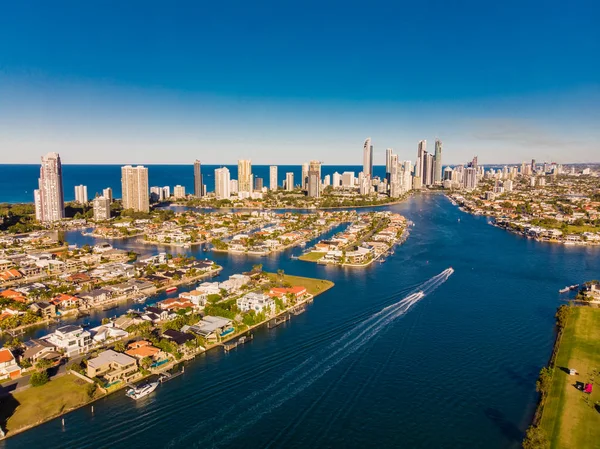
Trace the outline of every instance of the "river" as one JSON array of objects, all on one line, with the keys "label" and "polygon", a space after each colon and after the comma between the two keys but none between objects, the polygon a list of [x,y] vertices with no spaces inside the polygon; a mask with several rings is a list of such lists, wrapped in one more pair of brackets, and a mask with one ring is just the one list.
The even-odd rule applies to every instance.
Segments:
[{"label": "river", "polygon": [[[19,448],[240,447],[311,447],[517,448],[529,423],[536,403],[535,383],[538,371],[548,361],[554,337],[554,313],[561,300],[557,292],[561,287],[595,278],[600,270],[600,249],[546,244],[525,239],[486,224],[486,218],[463,214],[441,195],[416,195],[404,203],[387,208],[403,214],[415,223],[407,242],[382,264],[376,263],[366,269],[327,267],[289,259],[299,248],[268,257],[235,256],[192,250],[198,257],[209,257],[225,267],[220,278],[249,269],[258,262],[268,271],[284,270],[289,274],[330,279],[337,285],[316,299],[306,312],[274,330],[259,329],[253,341],[227,354],[217,348],[187,364],[185,374],[161,386],[150,397],[134,403],[121,392],[96,402],[93,415],[89,406],[66,415],[64,427],[57,419],[0,443],[0,447]],[[419,301],[402,300],[421,285],[450,266],[456,271],[448,280]],[[140,249],[135,241],[112,241],[117,247]],[[70,233],[69,242],[83,244],[89,238]],[[87,320],[99,321],[103,315],[98,313]],[[154,251],[143,246],[143,253]]]}]

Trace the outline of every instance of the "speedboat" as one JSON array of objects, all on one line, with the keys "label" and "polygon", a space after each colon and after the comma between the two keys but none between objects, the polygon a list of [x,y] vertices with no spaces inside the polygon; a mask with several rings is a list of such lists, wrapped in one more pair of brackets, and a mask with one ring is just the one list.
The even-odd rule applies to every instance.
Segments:
[{"label": "speedboat", "polygon": [[146,296],[142,296],[140,297],[134,298],[134,302],[139,303],[144,303],[147,299],[147,297]]},{"label": "speedboat", "polygon": [[126,393],[127,396],[133,399],[137,400],[142,398],[148,395],[154,391],[158,387],[159,383],[157,382],[151,382],[149,383],[130,388]]}]

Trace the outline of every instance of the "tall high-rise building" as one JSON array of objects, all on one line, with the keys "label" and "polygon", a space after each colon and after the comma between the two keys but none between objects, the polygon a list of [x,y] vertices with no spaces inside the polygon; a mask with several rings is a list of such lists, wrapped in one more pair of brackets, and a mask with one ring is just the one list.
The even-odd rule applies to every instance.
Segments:
[{"label": "tall high-rise building", "polygon": [[285,187],[287,191],[293,191],[294,189],[294,177],[293,172],[287,172],[286,174],[285,183]]},{"label": "tall high-rise building", "polygon": [[363,147],[363,175],[372,178],[373,176],[373,146],[371,142],[371,138],[369,136],[365,141]]},{"label": "tall high-rise building", "polygon": [[419,177],[423,182],[424,174],[424,169],[426,149],[427,140],[422,140],[418,142],[418,148],[417,159],[415,169],[415,177]]},{"label": "tall high-rise building", "polygon": [[195,160],[194,165],[194,196],[198,197],[202,197],[204,195],[203,186],[203,179],[201,171],[201,163],[199,160]]},{"label": "tall high-rise building", "polygon": [[49,153],[41,158],[40,177],[38,183],[40,188],[34,191],[34,195],[36,215],[37,220],[43,222],[51,222],[58,221],[64,218],[64,197],[62,175],[62,166],[60,157],[58,153]]},{"label": "tall high-rise building", "polygon": [[347,187],[354,187],[355,181],[355,176],[354,172],[348,171],[347,171],[342,174],[342,186]]},{"label": "tall high-rise building", "polygon": [[148,174],[148,168],[141,166],[134,167],[130,165],[122,166],[122,197],[123,209],[133,209],[134,211],[145,212],[149,212],[149,197]]},{"label": "tall high-rise building", "polygon": [[252,167],[251,160],[238,160],[238,188],[239,192],[252,192],[253,183],[252,180]]},{"label": "tall high-rise building", "polygon": [[391,148],[387,148],[386,151],[386,179],[389,186],[391,183],[391,171],[392,165],[391,158],[393,154],[393,149]]},{"label": "tall high-rise building", "polygon": [[112,204],[113,198],[113,193],[112,188],[108,187],[104,189],[103,190],[102,196],[105,198],[107,198]]},{"label": "tall high-rise building", "polygon": [[223,168],[215,169],[215,193],[217,199],[230,199],[230,171],[225,167],[221,167]]},{"label": "tall high-rise building", "polygon": [[466,190],[472,190],[476,188],[477,186],[477,170],[473,167],[468,167],[464,169],[463,180],[463,185]]},{"label": "tall high-rise building", "polygon": [[434,184],[441,184],[442,180],[442,143],[440,139],[436,139],[435,144],[434,167]]},{"label": "tall high-rise building", "polygon": [[83,185],[79,185],[74,187],[75,193],[75,201],[81,204],[86,204],[88,201],[88,197],[87,186]]},{"label": "tall high-rise building", "polygon": [[390,175],[390,179],[389,183],[390,187],[389,193],[390,197],[395,198],[400,197],[401,193],[400,170],[401,166],[398,162],[398,156],[394,154],[390,154],[390,160],[385,162],[389,163]]},{"label": "tall high-rise building", "polygon": [[239,193],[238,185],[238,181],[235,179],[230,179],[229,184],[229,191],[230,195],[237,194]]},{"label": "tall high-rise building", "polygon": [[185,198],[186,194],[185,193],[185,187],[182,185],[176,185],[174,188],[174,197],[177,199]]},{"label": "tall high-rise building", "polygon": [[93,205],[94,221],[102,221],[110,219],[110,208],[111,202],[109,198],[102,196],[98,196],[93,201]]},{"label": "tall high-rise building", "polygon": [[342,175],[336,171],[333,175],[332,178],[332,184],[333,188],[339,188],[342,184]]},{"label": "tall high-rise building", "polygon": [[301,177],[301,186],[303,190],[307,190],[308,188],[308,179],[309,163],[304,163],[302,164]]},{"label": "tall high-rise building", "polygon": [[309,197],[320,197],[320,193],[321,181],[320,177],[321,171],[321,162],[312,160],[314,161],[310,161],[308,173],[308,189],[307,189]]},{"label": "tall high-rise building", "polygon": [[270,190],[274,191],[277,190],[278,186],[278,167],[276,166],[270,166],[270,173],[269,186]]},{"label": "tall high-rise building", "polygon": [[327,187],[331,185],[331,176],[329,175],[325,175],[323,179],[323,187]]},{"label": "tall high-rise building", "polygon": [[254,190],[257,191],[261,191],[263,187],[263,178],[257,177],[255,178],[254,179]]}]

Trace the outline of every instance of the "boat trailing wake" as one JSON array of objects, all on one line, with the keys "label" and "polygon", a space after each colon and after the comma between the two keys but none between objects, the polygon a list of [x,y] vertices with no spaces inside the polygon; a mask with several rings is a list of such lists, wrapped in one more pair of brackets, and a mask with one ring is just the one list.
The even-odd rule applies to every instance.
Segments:
[{"label": "boat trailing wake", "polygon": [[[362,321],[356,326],[267,386],[242,399],[219,416],[219,420],[227,420],[225,425],[202,434],[202,441],[197,442],[197,446],[204,446],[208,443],[215,445],[224,445],[238,436],[246,429],[252,426],[264,416],[270,413],[309,387],[328,372],[373,339],[392,322],[408,312],[417,303],[444,283],[454,272],[453,268],[448,268],[417,287],[409,294],[397,302],[386,307]],[[173,447],[202,428],[210,425],[213,420],[199,424],[171,442],[168,447]],[[230,417],[235,411],[239,411],[236,416]],[[262,398],[256,402],[257,396]]]}]

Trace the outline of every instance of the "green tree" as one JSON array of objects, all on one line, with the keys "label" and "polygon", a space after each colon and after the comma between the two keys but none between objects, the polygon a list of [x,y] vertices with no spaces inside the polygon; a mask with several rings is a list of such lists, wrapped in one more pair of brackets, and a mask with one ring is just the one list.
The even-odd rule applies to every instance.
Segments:
[{"label": "green tree", "polygon": [[522,444],[523,449],[546,449],[550,448],[550,443],[546,436],[544,431],[539,427],[531,425],[527,430],[525,438]]},{"label": "green tree", "polygon": [[87,385],[86,390],[87,395],[89,399],[93,399],[96,393],[98,386],[95,382]]},{"label": "green tree", "polygon": [[41,386],[45,384],[49,381],[49,377],[47,371],[37,371],[39,372],[35,372],[31,375],[29,383],[34,387],[36,387]]},{"label": "green tree", "polygon": [[117,341],[114,346],[114,350],[118,352],[124,352],[126,348],[125,347],[125,343],[122,341]]},{"label": "green tree", "polygon": [[43,372],[50,368],[53,364],[52,362],[46,359],[41,359],[39,360],[38,360],[35,366],[38,371]]}]

